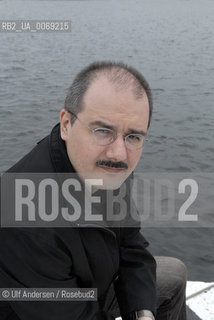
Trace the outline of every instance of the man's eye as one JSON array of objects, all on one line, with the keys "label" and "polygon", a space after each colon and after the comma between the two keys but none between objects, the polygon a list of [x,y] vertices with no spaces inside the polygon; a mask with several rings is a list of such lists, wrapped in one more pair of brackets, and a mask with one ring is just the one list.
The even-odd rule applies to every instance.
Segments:
[{"label": "man's eye", "polygon": [[130,140],[137,141],[135,142],[140,141],[142,140],[142,136],[141,135],[137,135],[133,134],[132,135],[128,135],[127,139],[128,138]]},{"label": "man's eye", "polygon": [[96,135],[105,136],[111,136],[112,133],[111,130],[104,128],[98,128],[94,130],[94,132]]}]

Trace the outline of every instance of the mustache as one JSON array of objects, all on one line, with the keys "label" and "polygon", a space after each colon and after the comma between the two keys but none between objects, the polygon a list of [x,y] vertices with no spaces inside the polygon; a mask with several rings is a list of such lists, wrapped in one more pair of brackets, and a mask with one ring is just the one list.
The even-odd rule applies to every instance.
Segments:
[{"label": "mustache", "polygon": [[127,169],[128,169],[128,165],[126,163],[122,162],[115,162],[108,160],[99,160],[96,162],[96,166],[104,166],[112,168]]}]

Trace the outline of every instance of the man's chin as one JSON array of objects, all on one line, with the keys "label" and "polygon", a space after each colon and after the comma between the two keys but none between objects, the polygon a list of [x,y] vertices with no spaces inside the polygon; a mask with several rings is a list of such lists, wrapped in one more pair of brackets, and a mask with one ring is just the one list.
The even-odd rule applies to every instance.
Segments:
[{"label": "man's chin", "polygon": [[122,182],[120,183],[104,182],[102,186],[99,187],[100,190],[115,190],[120,188],[122,184]]},{"label": "man's chin", "polygon": [[98,179],[102,180],[102,185],[99,186],[99,189],[106,190],[114,190],[120,188],[124,181],[126,180],[127,176],[128,175],[117,175],[117,176],[110,174],[112,175],[100,175]]},{"label": "man's chin", "polygon": [[125,172],[124,171],[120,173],[101,172],[94,174],[85,174],[81,175],[82,180],[84,180],[87,186],[88,185],[93,190],[99,190],[97,189],[106,190],[112,190],[119,189],[129,175]]}]

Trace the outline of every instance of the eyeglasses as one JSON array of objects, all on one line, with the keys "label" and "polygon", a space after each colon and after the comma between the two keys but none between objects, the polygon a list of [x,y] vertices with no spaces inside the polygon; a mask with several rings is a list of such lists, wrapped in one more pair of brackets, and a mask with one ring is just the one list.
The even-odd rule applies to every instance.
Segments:
[{"label": "eyeglasses", "polygon": [[148,139],[146,139],[146,134],[131,133],[126,135],[123,133],[119,133],[114,130],[107,128],[97,128],[93,129],[91,128],[80,120],[77,116],[77,115],[70,111],[67,111],[71,114],[84,126],[90,130],[92,134],[94,141],[99,145],[108,145],[114,142],[116,139],[118,135],[123,135],[125,143],[127,149],[132,150],[136,150],[142,148],[143,144],[143,142]]}]

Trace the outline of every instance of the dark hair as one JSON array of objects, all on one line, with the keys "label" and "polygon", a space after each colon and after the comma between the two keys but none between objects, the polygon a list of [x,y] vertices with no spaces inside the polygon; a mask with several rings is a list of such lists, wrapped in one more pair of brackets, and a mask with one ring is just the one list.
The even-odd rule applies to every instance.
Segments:
[{"label": "dark hair", "polygon": [[[72,84],[69,88],[65,101],[64,108],[68,111],[73,113],[77,115],[84,107],[83,99],[86,92],[94,80],[99,78],[99,76],[104,75],[109,81],[115,85],[116,90],[127,89],[131,85],[135,94],[136,99],[140,99],[145,92],[147,96],[149,103],[149,118],[148,127],[149,127],[152,115],[153,107],[152,95],[150,87],[147,81],[141,73],[136,70],[136,69],[121,62],[101,61],[99,62],[95,62],[89,65],[77,74]],[[72,120],[72,124],[76,120],[75,116]]]}]

